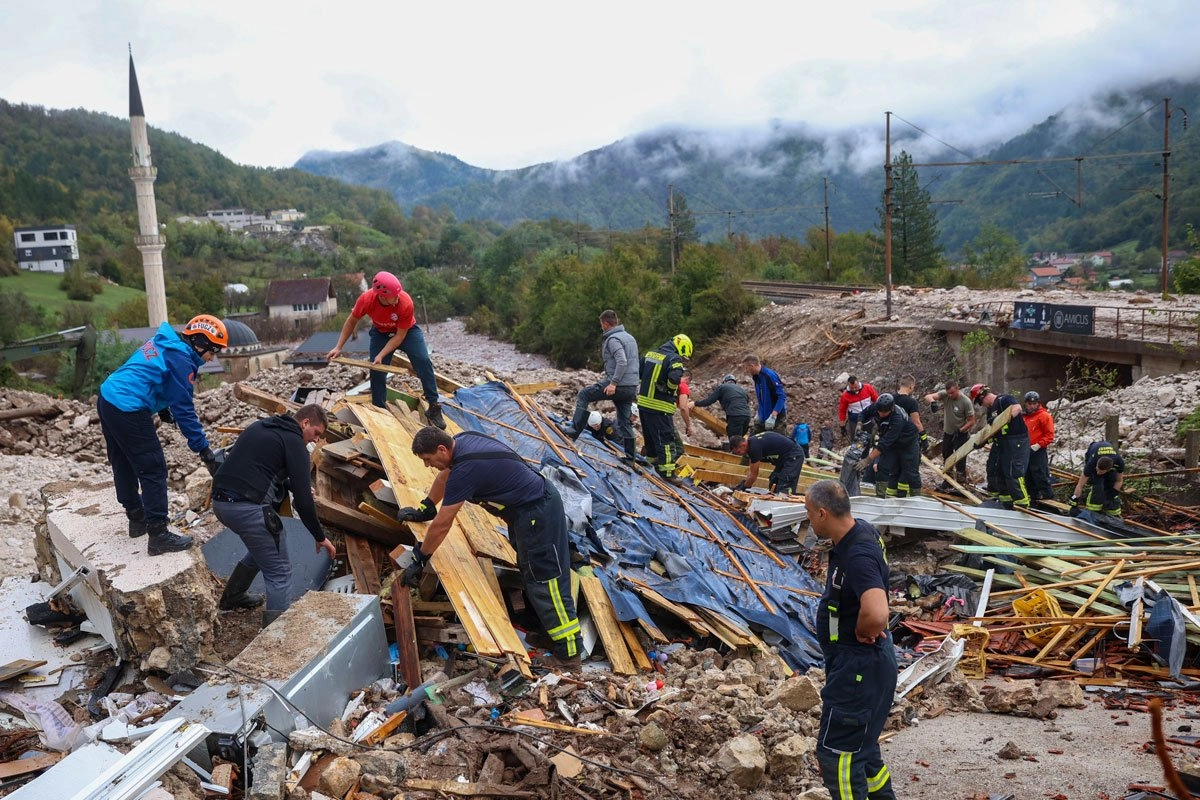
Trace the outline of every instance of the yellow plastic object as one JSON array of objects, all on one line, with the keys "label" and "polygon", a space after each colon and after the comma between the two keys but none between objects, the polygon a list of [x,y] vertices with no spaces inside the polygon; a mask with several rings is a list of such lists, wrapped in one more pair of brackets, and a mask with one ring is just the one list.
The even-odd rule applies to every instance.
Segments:
[{"label": "yellow plastic object", "polygon": [[959,624],[953,625],[952,632],[953,638],[964,640],[964,651],[957,668],[965,677],[973,679],[983,679],[986,674],[986,649],[990,635],[987,629],[968,624]]},{"label": "yellow plastic object", "polygon": [[[1063,617],[1063,613],[1059,604],[1055,598],[1040,588],[1021,598],[1014,600],[1013,605],[1014,610],[1018,615],[1026,617]],[[1060,626],[1049,624],[1042,626],[1034,626],[1025,629],[1024,634],[1031,641],[1039,645],[1043,645],[1050,641]]]},{"label": "yellow plastic object", "polygon": [[688,464],[677,461],[675,475],[680,478],[686,478],[691,476],[695,473],[695,469]]}]

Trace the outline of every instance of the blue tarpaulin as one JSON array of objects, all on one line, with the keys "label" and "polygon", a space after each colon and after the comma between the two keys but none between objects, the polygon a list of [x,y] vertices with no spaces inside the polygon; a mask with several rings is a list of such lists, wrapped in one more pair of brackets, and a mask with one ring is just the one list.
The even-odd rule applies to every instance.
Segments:
[{"label": "blue tarpaulin", "polygon": [[[817,599],[788,589],[820,593],[822,587],[794,561],[784,558],[782,568],[740,529],[732,515],[706,494],[684,486],[674,490],[682,497],[682,503],[632,468],[621,463],[618,455],[585,433],[576,443],[580,456],[567,447],[558,447],[591,495],[591,524],[571,533],[573,545],[595,568],[621,621],[652,620],[626,577],[642,582],[672,602],[704,608],[762,635],[764,628],[778,635],[780,653],[793,668],[801,670],[821,663],[821,653],[813,632]],[[445,411],[463,430],[476,430],[497,438],[525,457],[546,466],[564,465],[502,383],[494,382],[459,390]],[[774,609],[768,609],[730,560],[732,553]],[[669,574],[661,577],[648,567],[657,554]]]}]

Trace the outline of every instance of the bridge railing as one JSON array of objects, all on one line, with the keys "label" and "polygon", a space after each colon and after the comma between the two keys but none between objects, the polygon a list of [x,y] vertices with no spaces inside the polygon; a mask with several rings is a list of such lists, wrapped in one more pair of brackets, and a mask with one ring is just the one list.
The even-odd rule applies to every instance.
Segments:
[{"label": "bridge railing", "polygon": [[[1100,305],[1091,307],[1094,311],[1094,335],[1149,341],[1162,341],[1183,346],[1200,347],[1200,311],[1193,309],[1152,307],[1141,306],[1137,307]],[[978,311],[981,317],[986,310],[992,322],[1013,317],[1014,301],[991,301],[972,305],[972,309]]]}]

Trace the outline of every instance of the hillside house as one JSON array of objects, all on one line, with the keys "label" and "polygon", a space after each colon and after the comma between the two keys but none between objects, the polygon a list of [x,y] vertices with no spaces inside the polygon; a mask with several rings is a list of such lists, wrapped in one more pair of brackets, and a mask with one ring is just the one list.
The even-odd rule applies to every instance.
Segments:
[{"label": "hillside house", "polygon": [[318,322],[337,314],[337,300],[331,277],[298,279],[274,280],[268,284],[266,299],[267,312],[270,319],[294,320],[297,328],[305,321]]},{"label": "hillside house", "polygon": [[1045,266],[1041,267],[1033,267],[1030,271],[1031,284],[1033,288],[1037,288],[1054,286],[1061,282],[1062,278],[1062,273],[1057,267],[1051,266]]},{"label": "hillside house", "polygon": [[283,209],[271,210],[267,213],[271,221],[283,224],[297,222],[303,220],[307,214],[296,209],[292,208],[290,209]]},{"label": "hillside house", "polygon": [[205,211],[205,218],[222,226],[229,230],[241,230],[247,226],[256,223],[267,222],[267,217],[247,210],[240,209],[214,209]]},{"label": "hillside house", "polygon": [[14,249],[19,269],[44,272],[65,273],[79,258],[76,229],[69,225],[22,227],[14,229]]}]

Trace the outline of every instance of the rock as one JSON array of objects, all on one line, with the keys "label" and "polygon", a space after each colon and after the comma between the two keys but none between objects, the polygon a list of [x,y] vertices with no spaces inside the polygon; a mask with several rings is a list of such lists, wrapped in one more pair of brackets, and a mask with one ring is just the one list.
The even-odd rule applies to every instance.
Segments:
[{"label": "rock", "polygon": [[840,388],[844,387],[848,381],[850,376],[848,372],[843,371],[836,376],[831,382],[833,386]]},{"label": "rock", "polygon": [[8,501],[9,507],[22,510],[26,508],[27,504],[26,498],[23,492],[18,491],[10,494]]},{"label": "rock", "polygon": [[321,791],[334,797],[343,798],[358,779],[362,770],[358,762],[350,758],[341,756],[334,759],[321,774],[318,785]]},{"label": "rock", "polygon": [[652,752],[656,752],[660,751],[668,745],[670,741],[666,733],[659,725],[654,722],[650,722],[639,731],[638,738],[638,746]]},{"label": "rock", "polygon": [[716,762],[734,784],[745,789],[756,789],[761,782],[766,768],[766,753],[760,740],[753,735],[743,734],[727,741],[718,752]]},{"label": "rock", "polygon": [[1012,714],[1019,716],[1032,716],[1032,709],[1039,697],[1037,688],[1033,681],[1026,680],[1000,686],[993,687],[983,695],[984,704],[988,711],[994,713]]},{"label": "rock", "polygon": [[822,786],[818,786],[807,790],[801,794],[797,795],[796,800],[832,800],[831,796],[828,790]]},{"label": "rock", "polygon": [[767,764],[767,771],[771,776],[776,778],[799,774],[805,769],[805,756],[816,751],[817,742],[815,738],[794,734],[775,745],[772,749]]},{"label": "rock", "polygon": [[289,736],[289,744],[293,749],[301,751],[309,751],[326,750],[338,755],[346,755],[358,749],[353,746],[330,735],[314,726],[293,731]]},{"label": "rock", "polygon": [[355,749],[354,760],[361,766],[363,773],[370,773],[393,783],[400,783],[406,778],[406,770],[402,754],[380,750],[372,750],[366,751]]},{"label": "rock", "polygon": [[287,747],[282,743],[273,742],[259,748],[251,764],[252,786],[246,800],[277,800],[284,795],[287,770]]},{"label": "rock", "polygon": [[151,650],[144,660],[142,666],[144,670],[166,670],[170,664],[172,656],[170,649],[165,646],[158,646]]},{"label": "rock", "polygon": [[361,778],[359,798],[362,798],[364,792],[376,796],[391,795],[395,792],[396,786],[394,782],[384,777],[370,773],[364,773]]},{"label": "rock", "polygon": [[1156,398],[1159,404],[1165,407],[1173,405],[1176,398],[1176,392],[1174,388],[1170,386],[1162,386],[1156,393]]},{"label": "rock", "polygon": [[72,427],[77,431],[85,430],[90,425],[90,415],[86,414],[81,414],[72,420]]},{"label": "rock", "polygon": [[1019,759],[1023,756],[1023,752],[1015,743],[1010,741],[1003,746],[997,753],[997,757],[1007,760],[1015,760]]},{"label": "rock", "polygon": [[799,676],[781,682],[766,698],[763,702],[763,707],[768,709],[780,705],[792,711],[807,712],[820,703],[820,696],[819,689],[809,676]]},{"label": "rock", "polygon": [[1039,689],[1039,703],[1044,702],[1054,703],[1052,707],[1069,707],[1080,708],[1085,705],[1083,690],[1075,681],[1043,681]]}]

